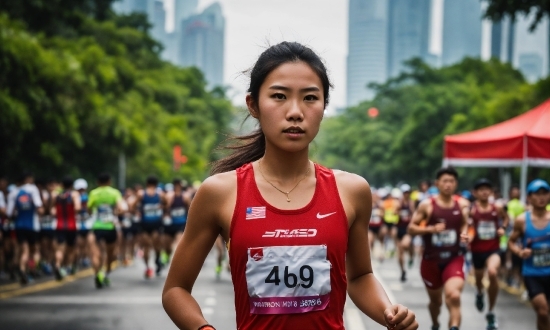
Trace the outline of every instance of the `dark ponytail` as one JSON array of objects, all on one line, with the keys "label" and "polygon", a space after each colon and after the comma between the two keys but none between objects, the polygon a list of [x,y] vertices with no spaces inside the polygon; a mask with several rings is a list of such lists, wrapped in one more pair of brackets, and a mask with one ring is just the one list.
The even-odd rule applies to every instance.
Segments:
[{"label": "dark ponytail", "polygon": [[[309,65],[313,71],[317,73],[323,85],[324,103],[325,109],[329,102],[329,90],[332,86],[329,79],[326,68],[319,56],[309,48],[297,42],[282,42],[265,50],[260,56],[250,72],[250,84],[248,92],[257,105],[258,104],[260,87],[271,72],[282,64],[290,62],[303,62]],[[211,174],[223,173],[237,169],[243,165],[260,159],[265,154],[265,136],[260,126],[256,131],[248,135],[234,137],[227,140],[231,143],[221,149],[234,151],[230,155],[215,162],[212,167]]]}]

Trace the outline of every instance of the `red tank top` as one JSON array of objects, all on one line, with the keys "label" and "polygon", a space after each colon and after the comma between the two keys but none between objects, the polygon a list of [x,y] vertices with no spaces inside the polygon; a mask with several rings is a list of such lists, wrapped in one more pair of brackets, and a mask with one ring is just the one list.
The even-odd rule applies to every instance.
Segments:
[{"label": "red tank top", "polygon": [[237,170],[237,199],[230,230],[230,260],[232,279],[234,284],[237,328],[241,330],[280,329],[344,329],[343,316],[347,285],[345,269],[345,259],[348,237],[348,223],[332,171],[315,163],[316,186],[314,195],[310,203],[301,209],[291,210],[280,210],[267,203],[261,195],[256,184],[252,164],[246,164]]},{"label": "red tank top", "polygon": [[446,230],[437,234],[427,234],[423,236],[424,246],[424,258],[436,261],[442,263],[449,261],[454,257],[459,255],[460,251],[460,235],[463,218],[458,201],[458,198],[453,197],[453,202],[454,204],[452,208],[442,208],[436,203],[436,199],[432,196],[431,201],[433,210],[429,219],[428,218],[427,226],[434,225],[441,222],[445,222],[446,226]]},{"label": "red tank top", "polygon": [[57,196],[56,200],[56,204],[57,230],[76,230],[76,217],[74,205],[70,190],[64,192]]},{"label": "red tank top", "polygon": [[494,204],[491,204],[491,209],[487,212],[480,212],[476,203],[473,208],[472,217],[474,228],[476,233],[471,244],[471,251],[479,253],[486,252],[498,251],[500,247],[500,240],[497,234],[497,232],[499,221],[497,210]]}]

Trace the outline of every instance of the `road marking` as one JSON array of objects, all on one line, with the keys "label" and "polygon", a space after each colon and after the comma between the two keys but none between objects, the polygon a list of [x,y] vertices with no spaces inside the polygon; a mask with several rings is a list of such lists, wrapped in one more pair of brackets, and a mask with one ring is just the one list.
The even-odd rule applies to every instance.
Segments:
[{"label": "road marking", "polygon": [[[0,292],[0,300],[6,299],[23,295],[56,288],[85,277],[93,276],[94,272],[92,268],[90,268],[77,272],[76,274],[65,277],[62,281],[52,280],[45,282],[34,284],[30,284],[26,286],[21,286],[20,284],[20,289],[15,289],[11,291],[5,292]],[[118,267],[118,261],[114,261],[111,265],[111,269],[114,270]]]},{"label": "road marking", "polygon": [[22,287],[20,283],[10,283],[12,284],[8,284],[0,286],[0,292],[10,291]]},{"label": "road marking", "polygon": [[59,295],[61,296],[54,295],[44,296],[22,297],[15,298],[9,301],[10,304],[52,304],[63,305],[67,304],[74,305],[98,305],[96,304],[113,305],[161,305],[162,303],[161,294],[153,296],[136,297],[129,296],[125,297],[116,296],[110,297],[102,295],[100,296],[77,296]]},{"label": "road marking", "polygon": [[18,296],[37,292],[51,289],[59,287],[82,278],[91,276],[94,274],[92,269],[87,269],[79,272],[74,275],[68,276],[63,279],[63,281],[59,281],[53,280],[37,284],[31,284],[28,286],[22,287],[19,289],[7,292],[0,293],[0,300],[6,299]]},{"label": "road marking", "polygon": [[345,326],[347,330],[366,330],[365,326],[361,318],[361,312],[355,307],[346,307],[344,311]]}]

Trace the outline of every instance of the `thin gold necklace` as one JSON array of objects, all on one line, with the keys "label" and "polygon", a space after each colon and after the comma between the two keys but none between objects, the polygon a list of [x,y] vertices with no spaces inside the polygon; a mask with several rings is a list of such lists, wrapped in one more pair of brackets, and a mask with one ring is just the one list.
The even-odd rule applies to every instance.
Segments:
[{"label": "thin gold necklace", "polygon": [[309,160],[308,163],[308,168],[305,174],[296,184],[292,189],[287,192],[284,191],[275,186],[275,185],[268,180],[266,178],[262,170],[261,162],[263,158],[258,162],[260,172],[264,180],[267,182],[274,188],[280,192],[286,195],[287,201],[287,202],[291,202],[289,195],[308,175],[310,171]]}]

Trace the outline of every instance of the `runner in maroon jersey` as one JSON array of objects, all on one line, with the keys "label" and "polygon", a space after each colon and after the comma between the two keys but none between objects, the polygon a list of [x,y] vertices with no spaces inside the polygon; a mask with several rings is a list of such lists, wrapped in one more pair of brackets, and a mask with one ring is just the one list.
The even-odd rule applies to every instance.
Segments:
[{"label": "runner in maroon jersey", "polygon": [[408,261],[409,269],[412,265],[414,260],[414,250],[412,246],[412,237],[407,233],[407,229],[412,217],[414,210],[414,203],[411,199],[411,188],[407,183],[400,186],[403,196],[400,202],[399,215],[399,221],[397,225],[398,257],[398,261],[401,271],[401,281],[406,282],[405,258],[405,254],[409,253],[409,263]]},{"label": "runner in maroon jersey", "polygon": [[[383,250],[384,244],[384,236],[381,231],[383,219],[383,211],[379,203],[379,197],[375,192],[372,196],[372,209],[371,216],[369,224],[369,239],[371,250],[372,251],[374,247],[375,242],[378,240]],[[380,258],[383,260],[383,257]]]},{"label": "runner in maroon jersey", "polygon": [[317,134],[328,100],[330,84],[323,62],[311,49],[294,42],[283,42],[264,51],[251,71],[251,81],[246,101],[251,116],[259,120],[259,130],[246,137],[240,138],[231,155],[217,162],[212,171],[215,175],[204,181],[190,207],[186,232],[176,250],[163,292],[163,307],[178,327],[188,329],[214,329],[206,321],[191,291],[205,259],[220,233],[229,247],[232,280],[234,285],[237,322],[236,327],[242,330],[277,329],[344,329],[343,316],[346,291],[359,309],[377,322],[389,328],[410,330],[419,328],[413,313],[401,305],[392,305],[373,274],[370,258],[368,231],[372,202],[370,187],[363,178],[347,172],[332,170],[311,162],[308,157],[309,146]]},{"label": "runner in maroon jersey", "polygon": [[[487,322],[487,330],[491,330],[498,329],[493,311],[498,293],[499,288],[498,283],[498,272],[501,262],[500,253],[500,237],[504,234],[508,224],[508,216],[502,207],[489,202],[489,198],[492,192],[492,185],[490,181],[486,179],[479,179],[474,186],[474,195],[476,199],[470,213],[472,221],[471,225],[476,232],[471,243],[472,260],[475,271],[475,275],[477,291],[476,298],[476,307],[481,312],[484,308],[484,287],[482,282],[486,268],[490,284],[488,289],[489,305],[488,312],[486,316]],[[503,224],[499,223],[502,218]]]},{"label": "runner in maroon jersey", "polygon": [[[440,169],[436,175],[436,185],[440,194],[422,202],[414,214],[410,224],[408,232],[412,235],[422,235],[424,243],[424,253],[421,265],[421,274],[429,296],[429,309],[432,320],[432,330],[440,330],[440,325],[438,319],[442,303],[442,295],[444,295],[446,304],[450,314],[449,323],[450,330],[458,330],[461,320],[460,301],[464,283],[464,275],[463,270],[464,258],[461,251],[460,242],[468,242],[467,227],[469,202],[460,197],[454,196],[458,182],[458,173],[451,167]],[[421,227],[420,222],[427,219],[427,226]]]}]

